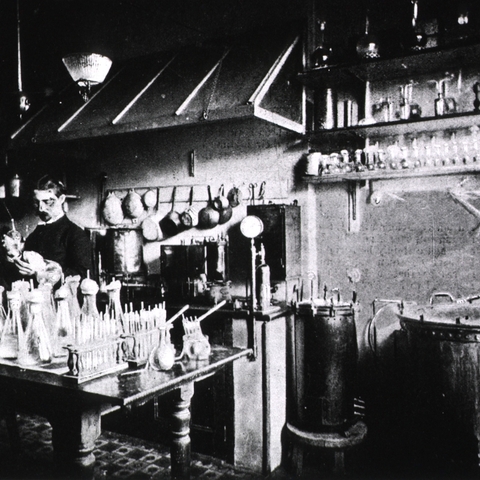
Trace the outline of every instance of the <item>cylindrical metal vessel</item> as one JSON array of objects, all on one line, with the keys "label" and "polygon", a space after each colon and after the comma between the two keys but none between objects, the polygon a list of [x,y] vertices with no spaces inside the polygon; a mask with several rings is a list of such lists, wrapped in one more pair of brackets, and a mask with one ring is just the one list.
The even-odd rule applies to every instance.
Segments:
[{"label": "cylindrical metal vessel", "polygon": [[327,305],[320,301],[299,303],[290,331],[291,341],[287,344],[292,351],[288,352],[289,366],[289,373],[287,377],[287,421],[300,429],[313,432],[334,432],[343,430],[353,423],[357,360],[357,347],[354,311],[350,304]]},{"label": "cylindrical metal vessel", "polygon": [[409,383],[407,390],[413,424],[417,430],[415,435],[423,445],[430,445],[432,462],[438,463],[439,459],[453,468],[472,469],[478,476],[479,469],[478,464],[480,429],[480,306],[465,302],[447,304],[419,306],[403,309],[399,314],[402,327],[406,332],[409,350],[407,376]]},{"label": "cylindrical metal vessel", "polygon": [[121,229],[114,228],[107,230],[106,246],[107,244],[107,254],[105,260],[106,266],[110,272],[118,274],[129,274],[140,273],[143,268],[143,257],[142,250],[143,242],[141,229]]}]

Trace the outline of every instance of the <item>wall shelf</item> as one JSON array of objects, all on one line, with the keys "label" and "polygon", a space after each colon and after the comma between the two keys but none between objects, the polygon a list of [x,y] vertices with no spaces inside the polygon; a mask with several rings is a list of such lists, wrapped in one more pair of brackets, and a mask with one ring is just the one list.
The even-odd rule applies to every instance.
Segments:
[{"label": "wall shelf", "polygon": [[367,80],[374,81],[397,78],[408,76],[413,77],[458,67],[464,68],[477,66],[480,53],[480,44],[458,46],[454,48],[434,48],[400,57],[383,59],[376,59],[368,61],[353,63],[348,63],[316,68],[298,74],[298,80],[308,87],[316,87],[324,85],[327,81],[337,81],[350,76],[356,77],[363,81]]},{"label": "wall shelf", "polygon": [[480,125],[480,112],[469,112],[465,113],[453,114],[439,117],[428,117],[403,121],[403,120],[385,123],[378,123],[370,125],[331,129],[332,130],[320,130],[309,133],[309,139],[312,141],[322,140],[326,137],[353,137],[355,136],[365,138],[394,136],[415,133],[414,134],[448,130],[453,131],[475,127]]},{"label": "wall shelf", "polygon": [[311,184],[326,184],[344,182],[354,182],[370,180],[388,180],[408,178],[415,178],[433,176],[438,176],[460,174],[469,174],[480,173],[480,163],[473,163],[469,165],[458,165],[430,167],[411,168],[407,169],[395,170],[390,169],[347,173],[343,174],[311,175],[303,177],[303,182]]}]

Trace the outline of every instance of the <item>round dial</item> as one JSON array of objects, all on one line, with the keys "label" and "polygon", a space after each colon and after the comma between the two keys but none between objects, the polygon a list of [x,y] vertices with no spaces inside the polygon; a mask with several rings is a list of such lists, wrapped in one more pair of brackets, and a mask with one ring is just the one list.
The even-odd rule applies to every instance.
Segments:
[{"label": "round dial", "polygon": [[250,238],[254,238],[261,234],[263,231],[264,226],[262,220],[258,217],[254,215],[248,215],[241,221],[240,228],[241,232],[245,237]]}]

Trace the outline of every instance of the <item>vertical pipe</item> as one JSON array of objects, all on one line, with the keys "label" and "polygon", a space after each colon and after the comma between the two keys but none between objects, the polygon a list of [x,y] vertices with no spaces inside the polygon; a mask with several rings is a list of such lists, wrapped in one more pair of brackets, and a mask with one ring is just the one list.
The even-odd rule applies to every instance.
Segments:
[{"label": "vertical pipe", "polygon": [[271,413],[270,404],[271,391],[270,384],[271,375],[270,360],[270,355],[268,342],[269,338],[268,334],[269,330],[269,322],[265,321],[262,324],[262,415],[263,437],[263,454],[262,469],[264,475],[268,475],[271,471],[271,458],[270,454],[271,444],[270,440],[271,434],[271,424],[270,417]]}]

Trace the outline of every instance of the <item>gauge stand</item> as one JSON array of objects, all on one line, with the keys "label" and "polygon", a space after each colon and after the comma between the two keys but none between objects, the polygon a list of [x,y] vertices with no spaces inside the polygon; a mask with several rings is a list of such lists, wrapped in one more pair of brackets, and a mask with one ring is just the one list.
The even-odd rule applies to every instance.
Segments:
[{"label": "gauge stand", "polygon": [[240,225],[240,231],[245,237],[250,238],[251,264],[250,273],[251,274],[250,279],[251,289],[248,316],[248,347],[252,349],[251,360],[255,360],[258,354],[255,330],[256,289],[256,258],[257,254],[254,239],[262,233],[264,228],[263,222],[259,217],[252,215],[247,215],[242,221]]}]

